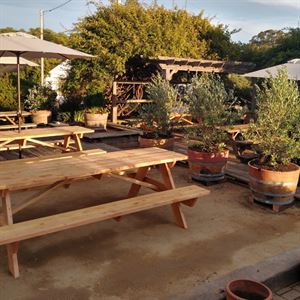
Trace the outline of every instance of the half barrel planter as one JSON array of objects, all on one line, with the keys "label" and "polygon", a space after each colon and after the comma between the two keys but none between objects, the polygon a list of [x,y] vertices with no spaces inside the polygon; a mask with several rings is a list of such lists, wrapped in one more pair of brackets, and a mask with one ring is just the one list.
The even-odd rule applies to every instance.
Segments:
[{"label": "half barrel planter", "polygon": [[274,171],[261,168],[254,165],[256,161],[251,161],[248,163],[249,177],[249,182],[250,188],[252,192],[253,197],[256,201],[261,202],[266,204],[279,205],[284,205],[291,204],[294,200],[294,196],[296,192],[299,178],[299,166],[295,164],[291,164],[291,171]]},{"label": "half barrel planter", "polygon": [[87,111],[84,115],[85,122],[85,126],[88,127],[97,127],[101,129],[106,130],[107,127],[108,113],[101,114],[99,113],[87,113]]},{"label": "half barrel planter", "polygon": [[223,180],[225,176],[225,169],[227,162],[229,154],[229,150],[226,150],[219,152],[208,153],[195,151],[188,149],[188,160],[190,173],[192,178],[196,180],[207,182],[213,182]]}]

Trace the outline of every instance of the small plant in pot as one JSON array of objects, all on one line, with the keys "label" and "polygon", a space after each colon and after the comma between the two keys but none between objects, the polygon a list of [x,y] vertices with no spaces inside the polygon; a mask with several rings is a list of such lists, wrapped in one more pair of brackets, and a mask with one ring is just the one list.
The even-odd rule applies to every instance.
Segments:
[{"label": "small plant in pot", "polygon": [[106,130],[107,126],[108,113],[108,109],[105,107],[92,107],[86,109],[84,115],[85,126],[88,127],[97,127],[97,128]]},{"label": "small plant in pot", "polygon": [[247,135],[253,142],[256,146],[259,158],[249,162],[250,187],[255,200],[268,204],[279,205],[289,204],[293,202],[296,189],[299,177],[299,166],[290,162],[293,158],[300,157],[300,94],[296,82],[289,81],[287,70],[283,69],[278,72],[277,76],[265,80],[261,88],[257,87],[257,119],[256,123],[251,125]]},{"label": "small plant in pot", "polygon": [[199,125],[195,128],[189,130],[187,134],[188,154],[188,158],[190,173],[192,178],[198,180],[206,182],[224,180],[224,171],[229,155],[229,151],[226,146],[228,138],[227,133],[218,126],[226,124],[230,115],[227,104],[233,99],[233,94],[226,91],[223,81],[218,75],[204,73],[200,76],[195,76],[192,80],[192,82],[186,96],[186,100],[190,105],[190,112],[195,120],[199,120]]},{"label": "small plant in pot", "polygon": [[151,147],[156,146],[171,149],[173,148],[174,139],[172,136],[172,131],[175,124],[171,117],[173,112],[179,109],[182,104],[175,89],[171,86],[169,82],[165,80],[159,75],[158,75],[153,78],[151,82],[147,87],[146,93],[147,92],[152,103],[146,104],[141,108],[140,115],[141,123],[142,121],[143,135],[140,137],[139,142],[141,147]]},{"label": "small plant in pot", "polygon": [[29,93],[27,97],[24,102],[25,109],[30,111],[32,115],[31,115],[33,123],[38,124],[47,124],[51,115],[51,109],[55,107],[56,96],[57,96],[56,92],[52,90],[49,86],[35,86],[29,90]]}]

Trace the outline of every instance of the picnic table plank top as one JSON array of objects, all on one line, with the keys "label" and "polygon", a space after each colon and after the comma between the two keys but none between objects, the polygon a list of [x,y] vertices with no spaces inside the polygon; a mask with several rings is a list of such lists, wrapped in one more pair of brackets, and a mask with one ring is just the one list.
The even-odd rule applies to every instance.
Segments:
[{"label": "picnic table plank top", "polygon": [[119,151],[107,153],[93,153],[93,155],[81,155],[81,153],[75,154],[66,154],[50,158],[49,157],[31,158],[20,160],[0,162],[0,190],[8,189],[11,190],[21,190],[26,188],[43,186],[52,184],[59,181],[84,178],[95,175],[130,170],[137,168],[156,165],[166,163],[172,163],[181,160],[187,159],[186,155],[158,148],[142,148],[138,149]]},{"label": "picnic table plank top", "polygon": [[0,141],[4,141],[12,139],[12,140],[21,139],[48,137],[61,136],[76,134],[92,133],[94,130],[87,128],[79,126],[67,126],[63,127],[49,127],[43,128],[27,129],[20,132],[16,130],[12,131],[13,130],[1,131],[0,134]]},{"label": "picnic table plank top", "polygon": [[[18,115],[17,111],[4,111],[0,112],[0,117],[16,117]],[[31,113],[26,111],[22,111],[22,116],[30,116],[31,114]]]}]

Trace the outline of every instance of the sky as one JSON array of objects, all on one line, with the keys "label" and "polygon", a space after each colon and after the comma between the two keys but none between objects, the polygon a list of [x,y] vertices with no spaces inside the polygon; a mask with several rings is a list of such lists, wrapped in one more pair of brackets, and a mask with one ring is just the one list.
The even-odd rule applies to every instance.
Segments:
[{"label": "sky", "polygon": [[[212,18],[213,23],[218,23],[227,24],[230,30],[237,29],[242,29],[231,37],[235,41],[247,42],[255,35],[261,31],[269,29],[280,29],[288,27],[297,27],[300,23],[300,0],[157,0],[157,3],[169,8],[176,6],[179,8],[185,8],[195,15],[203,10],[205,16]],[[10,27],[27,29],[31,27],[39,27],[39,13],[40,9],[49,10],[67,1],[68,0],[0,0],[0,27]],[[73,24],[77,22],[80,18],[92,13],[94,9],[94,5],[87,5],[88,0],[71,0],[66,5],[58,9],[45,13],[45,27],[57,31],[64,31],[72,29]],[[142,0],[143,3],[149,4],[155,0]],[[107,4],[108,0],[103,0],[102,3]]]}]

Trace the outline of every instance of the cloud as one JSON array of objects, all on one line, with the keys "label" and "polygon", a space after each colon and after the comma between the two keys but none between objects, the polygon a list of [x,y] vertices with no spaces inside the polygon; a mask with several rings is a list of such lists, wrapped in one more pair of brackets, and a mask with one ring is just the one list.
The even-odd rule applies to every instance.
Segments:
[{"label": "cloud", "polygon": [[249,0],[249,2],[251,2],[266,5],[275,6],[284,6],[296,8],[300,9],[300,0]]}]

